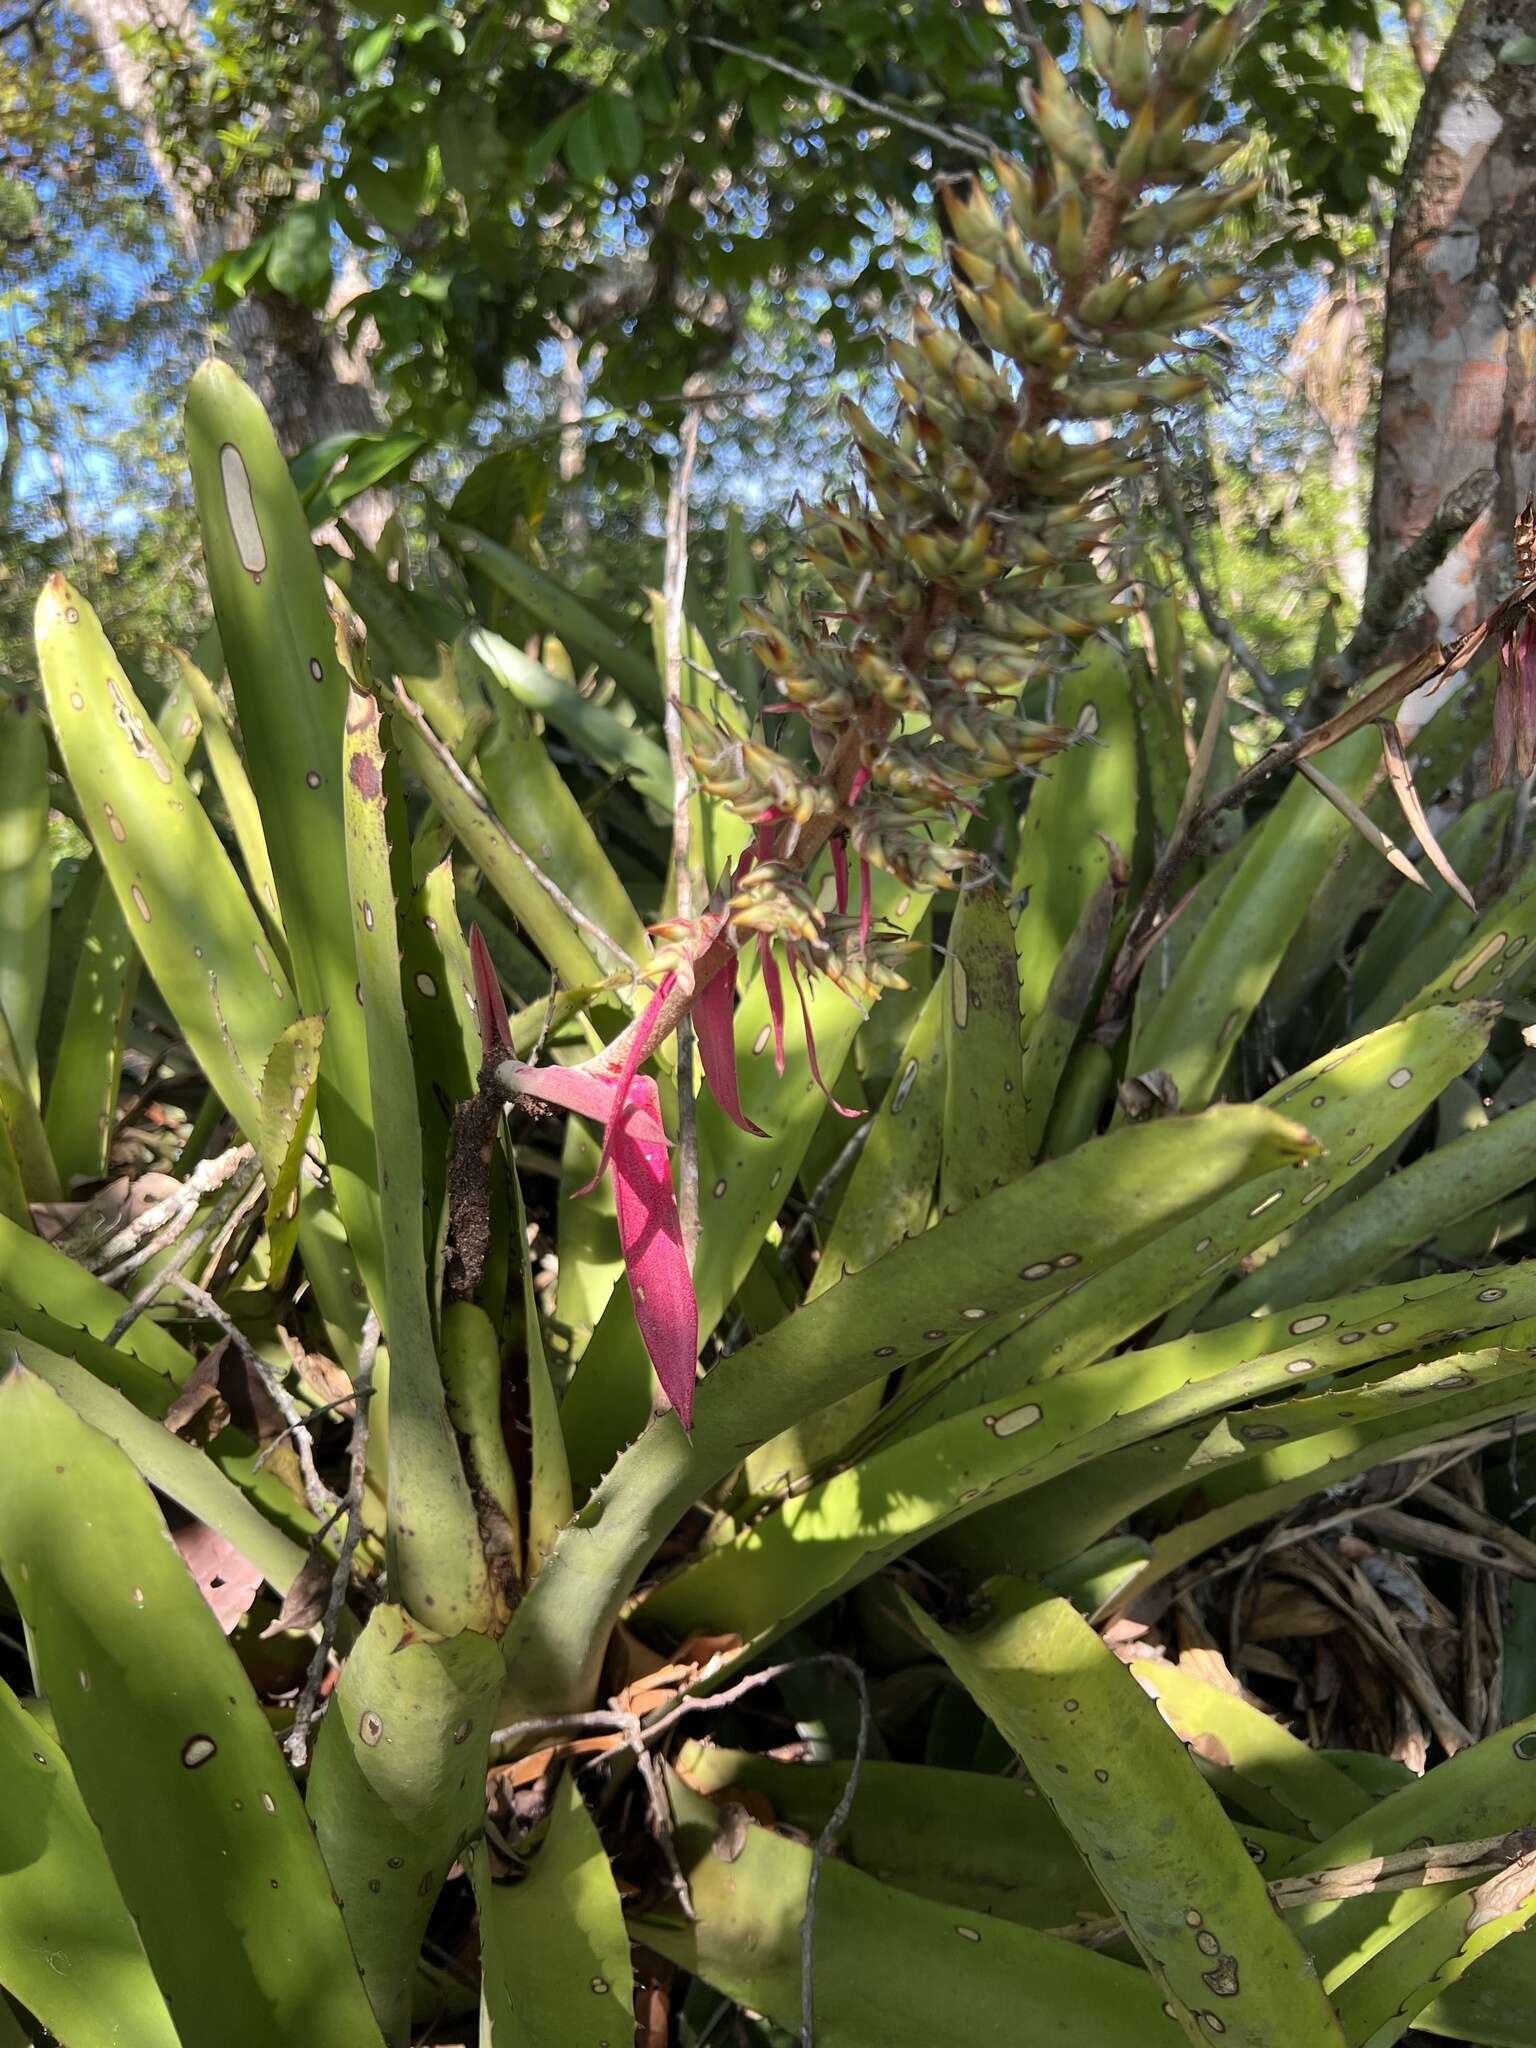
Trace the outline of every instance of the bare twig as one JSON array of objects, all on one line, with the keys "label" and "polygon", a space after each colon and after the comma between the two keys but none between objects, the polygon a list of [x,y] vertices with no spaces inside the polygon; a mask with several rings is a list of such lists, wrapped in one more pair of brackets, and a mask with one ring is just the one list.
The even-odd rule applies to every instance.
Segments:
[{"label": "bare twig", "polygon": [[1416,1846],[1331,1869],[1272,1880],[1268,1888],[1273,1903],[1284,1912],[1316,1903],[1453,1882],[1489,1875],[1529,1858],[1536,1849],[1536,1829],[1523,1827],[1503,1836],[1439,1845]]},{"label": "bare twig", "polygon": [[[1271,1902],[1281,1912],[1297,1910],[1316,1904],[1453,1883],[1518,1871],[1527,1892],[1536,1880],[1536,1829],[1522,1827],[1507,1835],[1438,1845],[1425,1844],[1312,1873],[1270,1879],[1267,1888]],[[1105,1916],[1055,1930],[1055,1936],[1092,1948],[1102,1947],[1125,1932],[1120,1920]]]},{"label": "bare twig", "polygon": [[307,1419],[283,1383],[283,1376],[261,1356],[233,1320],[211,1295],[179,1273],[171,1278],[199,1315],[215,1323],[235,1348],[245,1365],[257,1376],[279,1410],[295,1442],[307,1506],[319,1520],[332,1513],[338,1505],[336,1497],[318,1476]]},{"label": "bare twig", "polygon": [[[615,1708],[539,1718],[511,1724],[491,1733],[491,1757],[541,1735],[574,1735],[596,1731],[616,1733],[638,1757],[689,1713],[717,1711],[797,1670],[820,1664],[841,1670],[857,1690],[860,1714],[854,1754],[844,1790],[813,1846],[801,1932],[802,2048],[814,2048],[814,1945],[816,1900],[822,1864],[838,1845],[856,1797],[867,1752],[871,1713],[867,1684],[861,1668],[850,1658],[835,1651],[773,1664],[718,1693],[683,1697],[646,1719]],[[658,1836],[674,1871],[674,1884],[683,1884],[681,1897],[687,1894],[670,1836],[669,1825],[658,1826]],[[691,1902],[685,1909],[692,1919]]]},{"label": "bare twig", "polygon": [[788,1266],[799,1243],[809,1231],[834,1188],[859,1157],[875,1125],[875,1117],[869,1116],[859,1124],[840,1150],[816,1186],[783,1239],[778,1252],[779,1262]]},{"label": "bare twig", "polygon": [[697,1919],[689,1886],[677,1853],[671,1809],[655,1759],[645,1742],[637,1718],[627,1715],[623,1732],[627,1746],[635,1758],[646,1796],[653,1832],[661,1848],[681,1911],[690,1924]]},{"label": "bare twig", "polygon": [[91,1264],[99,1277],[108,1285],[116,1285],[174,1239],[203,1198],[219,1190],[252,1159],[251,1148],[242,1144],[198,1165],[173,1192],[152,1203],[105,1241]]},{"label": "bare twig", "polygon": [[[253,1155],[247,1155],[246,1170],[237,1174],[204,1219],[185,1234],[168,1264],[150,1277],[131,1298],[104,1338],[109,1347],[117,1344],[168,1283],[177,1278],[205,1247],[215,1242],[243,1205],[257,1177],[258,1164]],[[159,1237],[152,1241],[152,1249],[160,1249]],[[178,1223],[185,1213],[178,1211]]]},{"label": "bare twig", "polygon": [[990,161],[993,147],[989,139],[977,131],[966,128],[945,129],[886,103],[863,96],[848,86],[804,70],[754,49],[709,35],[695,36],[694,41],[761,65],[821,93],[831,94],[882,119],[984,162]]},{"label": "bare twig", "polygon": [[825,1661],[838,1667],[849,1677],[857,1690],[860,1713],[854,1756],[843,1792],[813,1846],[801,1938],[801,2048],[814,2048],[814,1946],[817,1896],[821,1871],[826,1857],[837,1847],[856,1798],[866,1754],[871,1712],[866,1681],[860,1667],[849,1658],[832,1654]]},{"label": "bare twig", "polygon": [[302,1769],[307,1759],[309,1729],[315,1713],[351,1577],[352,1561],[363,1530],[362,1502],[365,1482],[373,1372],[380,1340],[380,1326],[374,1312],[369,1309],[362,1331],[353,1391],[356,1402],[350,1441],[347,1491],[341,1510],[347,1518],[316,1646],[310,1662],[285,1746],[292,1767]]},{"label": "bare twig", "polygon": [[[284,1429],[266,1442],[252,1462],[252,1471],[260,1470],[282,1444],[294,1434],[296,1427],[309,1427],[318,1417],[349,1407],[359,1396],[355,1386],[348,1393],[317,1405],[302,1416],[298,1425],[285,1424]],[[370,1388],[364,1398],[371,1398],[374,1390]]]},{"label": "bare twig", "polygon": [[[689,407],[681,423],[679,458],[673,471],[666,509],[663,596],[663,650],[664,732],[673,781],[672,843],[675,911],[679,922],[690,923],[695,912],[690,831],[690,777],[681,724],[681,695],[686,625],[684,612],[688,564],[690,495],[702,414],[697,406]],[[689,1016],[678,1021],[677,1042],[679,1178],[678,1191],[679,1223],[690,1270],[695,1259],[700,1227],[697,1111],[694,1093],[694,1034]]]}]

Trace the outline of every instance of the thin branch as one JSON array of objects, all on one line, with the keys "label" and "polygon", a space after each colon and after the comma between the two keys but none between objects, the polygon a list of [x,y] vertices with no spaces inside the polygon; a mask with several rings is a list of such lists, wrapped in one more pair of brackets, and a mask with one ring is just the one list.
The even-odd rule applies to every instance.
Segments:
[{"label": "thin branch", "polygon": [[854,1130],[811,1193],[779,1247],[778,1260],[781,1265],[789,1265],[798,1246],[817,1219],[826,1201],[844,1174],[855,1164],[875,1126],[876,1118],[868,1115]]},{"label": "thin branch", "polygon": [[[302,1416],[300,1426],[307,1427],[320,1417],[347,1408],[359,1398],[355,1385],[348,1393],[319,1404]],[[252,1462],[253,1472],[261,1469],[284,1442],[294,1435],[296,1426],[288,1423],[279,1433],[266,1442]],[[365,1397],[370,1398],[374,1390],[369,1388]]]},{"label": "thin branch", "polygon": [[[238,1172],[205,1217],[182,1237],[169,1263],[152,1274],[133,1296],[107,1333],[105,1341],[109,1347],[117,1345],[139,1317],[153,1303],[167,1284],[177,1278],[204,1248],[215,1241],[234,1220],[250,1192],[259,1170],[254,1154],[249,1156],[245,1171]],[[145,1258],[162,1247],[158,1235],[144,1251]],[[119,1270],[124,1277],[130,1268],[127,1262]],[[142,1257],[133,1261],[133,1265],[144,1262]]]},{"label": "thin branch", "polygon": [[[850,1679],[858,1694],[859,1722],[848,1779],[838,1801],[813,1846],[801,1932],[802,2048],[814,2048],[814,1943],[817,1893],[822,1864],[838,1845],[856,1798],[866,1757],[872,1717],[867,1683],[861,1668],[845,1654],[829,1651],[772,1665],[715,1694],[687,1696],[645,1718],[614,1708],[543,1717],[511,1724],[491,1733],[491,1760],[499,1760],[503,1751],[540,1736],[611,1732],[621,1736],[625,1747],[639,1755],[690,1713],[719,1711],[793,1672],[817,1665],[833,1666]],[[672,1849],[667,1834],[661,1833],[664,1852]],[[681,1870],[674,1864],[674,1882],[683,1882]]]},{"label": "thin branch", "polygon": [[183,1275],[175,1275],[173,1281],[200,1316],[215,1323],[231,1343],[242,1360],[267,1390],[293,1435],[303,1481],[306,1503],[316,1519],[322,1519],[338,1506],[336,1497],[318,1476],[307,1419],[284,1384],[282,1376],[260,1355],[237,1325],[214,1298]]},{"label": "thin branch", "polygon": [[291,1765],[301,1770],[307,1760],[309,1729],[315,1713],[350,1581],[352,1562],[364,1525],[362,1506],[365,1483],[373,1373],[380,1341],[380,1325],[371,1308],[364,1322],[352,1392],[356,1405],[351,1431],[347,1491],[341,1510],[347,1518],[316,1646],[309,1663],[304,1684],[285,1746]]},{"label": "thin branch", "polygon": [[1447,1844],[1412,1847],[1335,1868],[1291,1877],[1281,1876],[1271,1881],[1268,1888],[1273,1903],[1284,1912],[1315,1903],[1443,1884],[1491,1874],[1528,1859],[1536,1849],[1536,1829],[1521,1827],[1506,1835]]},{"label": "thin branch", "polygon": [[[680,923],[690,923],[695,913],[690,826],[691,779],[681,724],[681,696],[686,624],[684,610],[688,567],[690,494],[697,453],[701,414],[696,404],[685,412],[680,431],[680,456],[672,475],[666,507],[663,595],[663,652],[664,732],[673,782],[672,845],[675,913]],[[690,1271],[695,1261],[700,1230],[697,1108],[694,1092],[694,1034],[689,1016],[679,1020],[677,1035],[679,1177],[678,1200],[680,1230]]]},{"label": "thin branch", "polygon": [[[1438,1845],[1425,1844],[1302,1875],[1275,1877],[1267,1886],[1270,1901],[1279,1912],[1295,1911],[1315,1904],[1454,1883],[1512,1872],[1523,1882],[1522,1898],[1536,1881],[1536,1829],[1523,1826],[1506,1835]],[[1057,1937],[1096,1949],[1124,1934],[1120,1919],[1105,1916],[1052,1931]],[[1515,1900],[1502,1909],[1511,1910]]]},{"label": "thin branch", "polygon": [[204,1197],[224,1187],[252,1157],[251,1148],[243,1143],[200,1165],[168,1195],[149,1205],[104,1243],[92,1264],[103,1283],[113,1286],[173,1240]]},{"label": "thin branch", "polygon": [[888,104],[864,96],[848,86],[804,70],[756,50],[712,35],[693,36],[695,42],[766,67],[818,92],[829,93],[879,118],[986,163],[991,159],[994,146],[987,137],[971,129],[945,129]]},{"label": "thin branch", "polygon": [[801,1934],[801,2048],[814,2048],[814,1949],[817,1895],[822,1867],[827,1856],[838,1846],[857,1794],[867,1750],[871,1713],[867,1684],[861,1668],[848,1657],[832,1655],[825,1660],[839,1668],[851,1679],[858,1693],[859,1718],[854,1757],[842,1794],[813,1846]]}]

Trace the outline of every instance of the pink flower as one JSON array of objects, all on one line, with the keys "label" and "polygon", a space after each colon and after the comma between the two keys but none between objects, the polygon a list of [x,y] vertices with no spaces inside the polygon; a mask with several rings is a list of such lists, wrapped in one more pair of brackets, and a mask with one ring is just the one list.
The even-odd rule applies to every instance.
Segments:
[{"label": "pink flower", "polygon": [[[690,1424],[698,1349],[698,1310],[672,1186],[655,1082],[636,1071],[647,1046],[644,1020],[624,1066],[612,1077],[579,1067],[536,1067],[514,1062],[514,1088],[520,1093],[593,1119],[604,1127],[598,1178],[605,1169],[612,1175],[620,1241],[638,1329],[656,1377],[685,1430]],[[500,1048],[511,1052],[510,1031],[495,972],[479,930],[472,928],[470,940],[482,1039],[489,1056]],[[646,1017],[653,1017],[668,990],[665,981],[648,1007]]]}]

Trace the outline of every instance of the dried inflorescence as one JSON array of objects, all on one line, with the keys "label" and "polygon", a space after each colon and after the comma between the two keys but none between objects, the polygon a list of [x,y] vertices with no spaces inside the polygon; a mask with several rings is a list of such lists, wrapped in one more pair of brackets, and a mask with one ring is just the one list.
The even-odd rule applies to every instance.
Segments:
[{"label": "dried inflorescence", "polygon": [[[1141,10],[1112,19],[1084,0],[1082,48],[1097,74],[1092,105],[1049,55],[1026,105],[1043,147],[1035,169],[997,158],[992,169],[1005,212],[979,178],[945,187],[955,303],[970,338],[924,313],[890,351],[900,409],[888,435],[854,404],[846,407],[864,489],[806,514],[802,554],[825,588],[818,604],[778,591],[746,611],[745,637],[772,680],[768,716],[803,717],[810,731],[810,762],[692,715],[686,736],[700,785],[754,824],[756,866],[731,899],[730,920],[745,931],[781,933],[848,985],[879,984],[858,960],[872,943],[868,914],[847,918],[847,850],[863,865],[861,905],[872,865],[919,889],[963,886],[980,859],[959,840],[986,784],[1036,764],[1076,738],[1042,718],[1046,688],[1083,640],[1121,618],[1116,487],[1144,467],[1147,415],[1199,393],[1206,377],[1180,365],[1181,339],[1235,303],[1241,280],[1204,273],[1178,249],[1193,233],[1251,196],[1252,187],[1208,187],[1206,180],[1242,141],[1202,130],[1206,88],[1249,24],[1244,7],[1202,26],[1195,15],[1154,43]],[[839,918],[819,913],[798,878],[830,839],[839,882]]]}]

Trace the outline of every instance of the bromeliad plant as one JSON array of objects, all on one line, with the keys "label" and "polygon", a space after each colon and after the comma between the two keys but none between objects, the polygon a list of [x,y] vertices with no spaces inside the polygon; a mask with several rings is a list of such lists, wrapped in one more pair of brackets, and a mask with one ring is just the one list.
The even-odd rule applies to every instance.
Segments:
[{"label": "bromeliad plant", "polygon": [[[750,593],[740,638],[690,627],[678,689],[698,786],[679,792],[657,732],[668,691],[634,632],[449,511],[433,590],[415,589],[400,535],[321,560],[264,418],[230,371],[200,373],[186,419],[215,622],[154,717],[80,594],[56,579],[38,605],[42,697],[7,707],[0,876],[0,1569],[14,1613],[0,1712],[0,2022],[81,2048],[213,2044],[615,2041],[640,2039],[867,2042],[1033,2037],[1378,2048],[1416,2018],[1468,2041],[1531,2042],[1535,1699],[1492,1695],[1468,1625],[1464,1681],[1409,1640],[1445,1566],[1325,1547],[1378,1474],[1501,1438],[1536,1402],[1536,1262],[1491,1257],[1530,1231],[1530,1062],[1519,1030],[1536,895],[1499,791],[1468,807],[1390,898],[1381,819],[1411,765],[1367,730],[1422,675],[1467,666],[1471,642],[1367,687],[1325,730],[1282,742],[1211,793],[1227,687],[1137,574],[1148,536],[1121,523],[1148,413],[1196,388],[1182,341],[1235,296],[1185,245],[1242,192],[1205,183],[1231,145],[1201,130],[1202,88],[1249,24],[1242,12],[1167,32],[1085,8],[1094,98],[1042,59],[1036,165],[947,193],[963,336],[928,320],[898,349],[895,425],[851,418],[868,494],[806,516],[807,590]],[[1292,1520],[1326,1489],[1306,1553],[1401,1694],[1385,1734],[1362,1715],[1309,1748],[1197,1634],[1225,1614],[1237,1670],[1281,1712],[1300,1704],[1244,1632]],[[1441,798],[1488,728],[1488,695],[1464,690],[1411,743],[1419,790]],[[707,906],[678,917],[673,806],[685,798]],[[89,842],[50,921],[49,805]],[[689,1103],[673,1034],[689,1019],[711,1093]],[[508,602],[547,626],[540,662],[500,632]],[[1421,1780],[1369,1753],[1395,1743],[1446,1757]],[[1243,793],[1322,751],[1261,816]],[[696,1179],[700,1231],[685,1248],[674,1185]],[[571,657],[617,688],[576,688]]]}]

